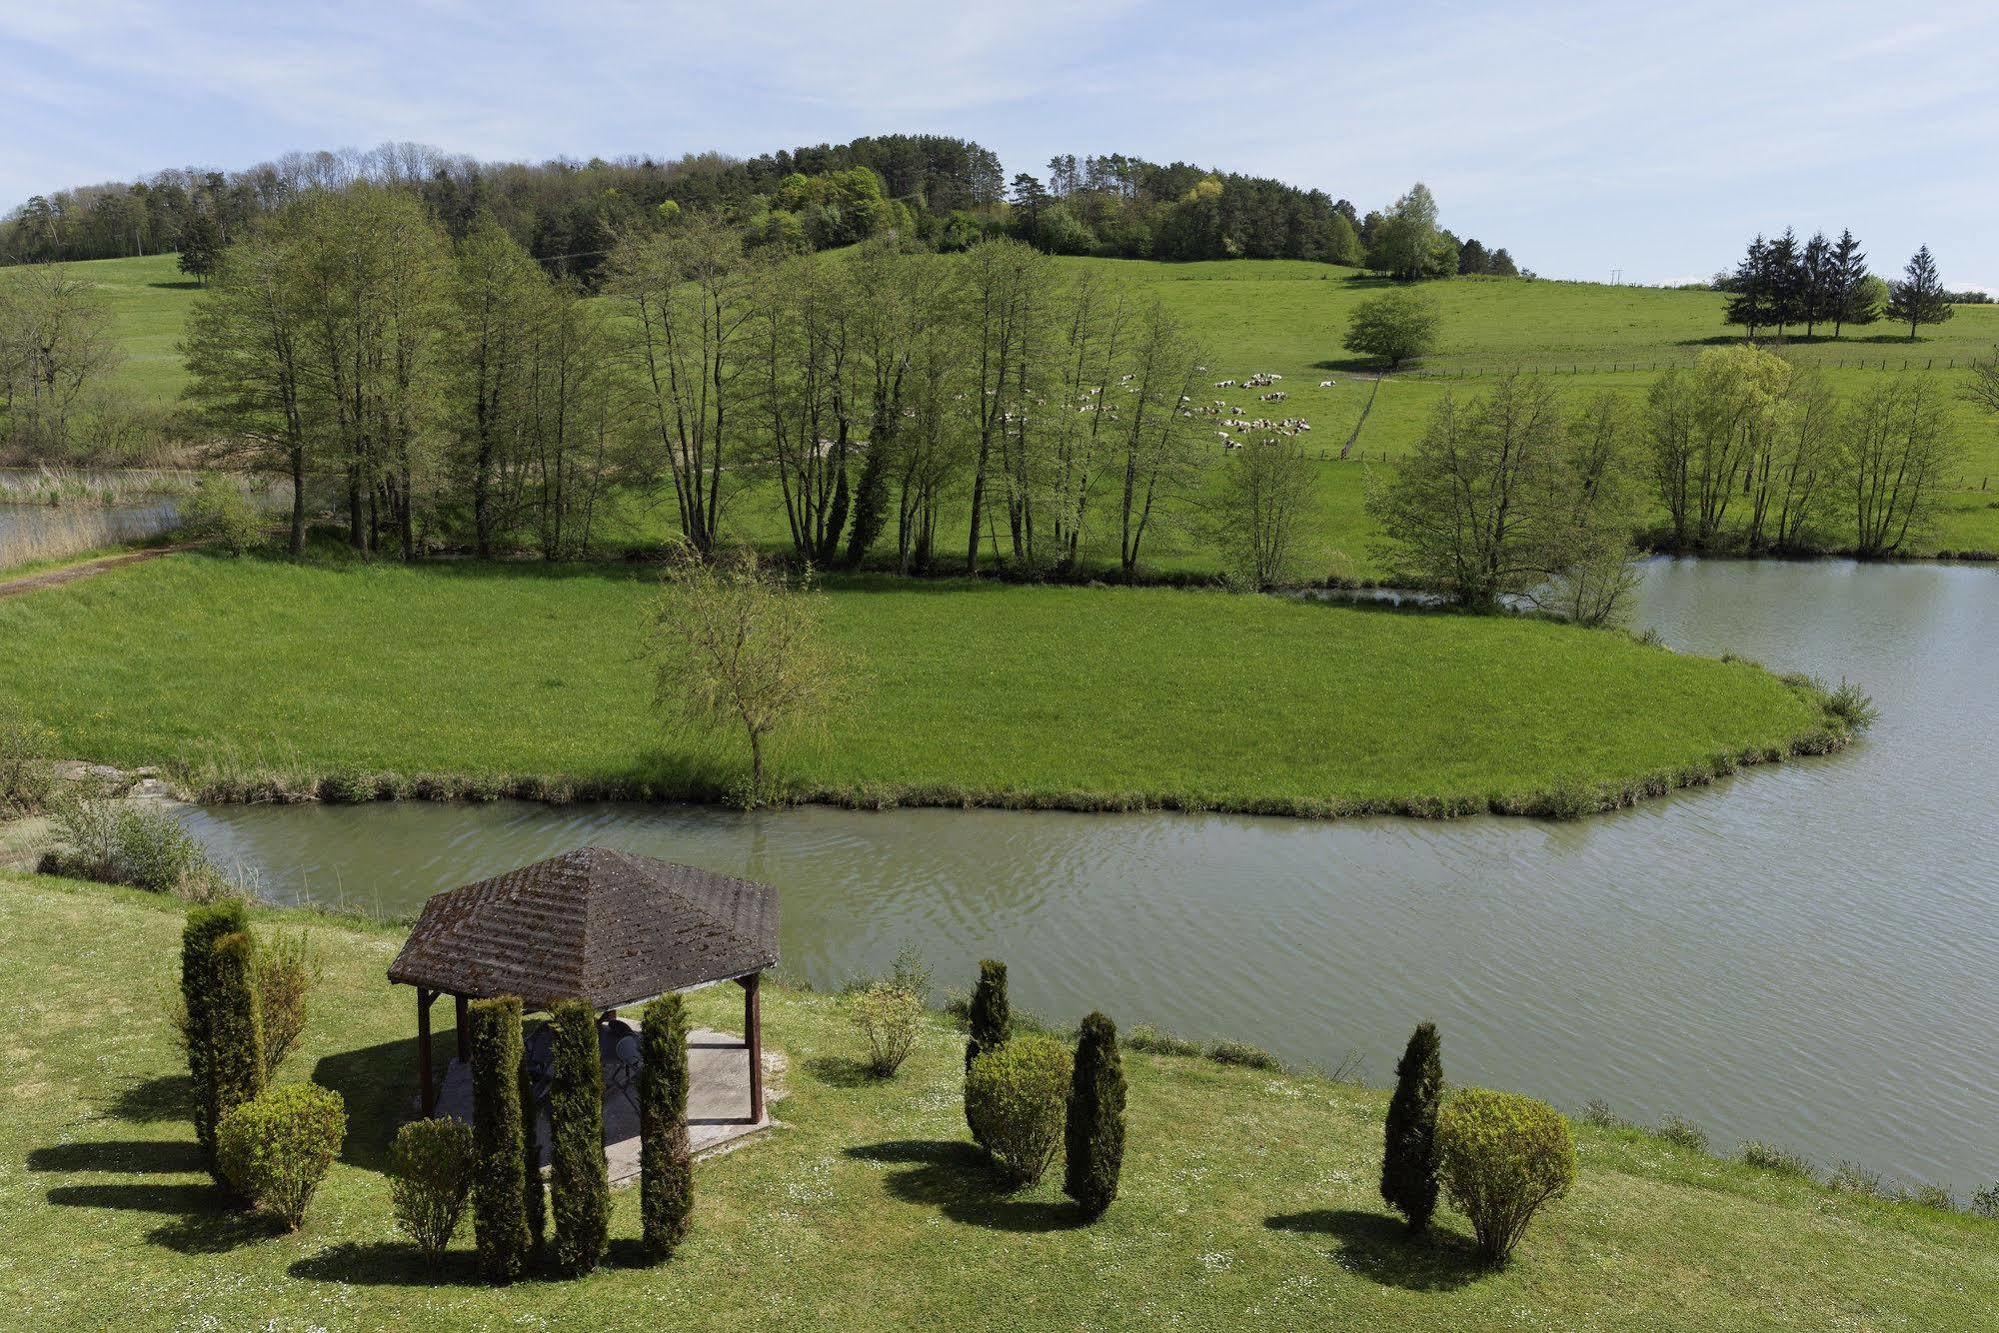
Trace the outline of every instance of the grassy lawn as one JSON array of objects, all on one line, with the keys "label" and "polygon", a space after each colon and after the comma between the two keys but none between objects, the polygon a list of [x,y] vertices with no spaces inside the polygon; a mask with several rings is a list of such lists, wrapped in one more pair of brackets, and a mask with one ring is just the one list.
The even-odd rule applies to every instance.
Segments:
[{"label": "grassy lawn", "polygon": [[[1701,776],[1715,757],[1778,753],[1825,721],[1817,704],[1755,666],[1682,656],[1615,634],[1538,621],[1408,614],[1208,591],[1042,587],[875,579],[833,582],[825,602],[829,634],[851,652],[854,696],[819,736],[794,743],[781,763],[800,794],[819,799],[1214,808],[1333,813],[1371,808],[1530,806],[1539,793],[1589,791],[1594,802],[1639,782]],[[582,789],[708,795],[728,787],[742,763],[739,738],[670,740],[655,721],[640,647],[651,587],[642,570],[489,566],[293,565],[188,552],[0,604],[0,700],[27,706],[57,731],[66,753],[108,761],[321,775],[346,770],[572,779]]]},{"label": "grassy lawn", "polygon": [[[1579,1182],[1534,1225],[1511,1268],[1493,1273],[1470,1261],[1468,1224],[1447,1207],[1431,1242],[1410,1246],[1376,1195],[1385,1094],[1304,1075],[1226,1069],[1202,1060],[1127,1054],[1130,1129],[1120,1199],[1098,1224],[1078,1228],[1059,1192],[1060,1163],[1034,1191],[1005,1196],[969,1146],[959,1103],[960,1037],[938,1019],[899,1078],[883,1085],[855,1077],[856,1040],[827,999],[767,986],[764,1030],[787,1064],[776,1132],[697,1168],[694,1231],[668,1268],[633,1268],[637,1190],[615,1195],[610,1266],[588,1279],[483,1288],[472,1273],[469,1223],[437,1284],[393,1232],[383,1168],[387,1144],[413,1093],[411,995],[383,978],[401,932],[258,910],[258,925],[305,921],[328,961],[304,1044],[281,1078],[311,1078],[344,1094],[351,1122],[347,1143],[298,1235],[282,1235],[225,1208],[202,1171],[183,1107],[189,1085],[160,1013],[177,967],[179,905],[133,892],[0,873],[0,923],[12,964],[0,973],[10,1077],[0,1087],[0,1297],[12,1326],[54,1331],[110,1328],[879,1328],[1802,1329],[1982,1327],[1999,1297],[1999,1228],[1988,1222],[1850,1195],[1684,1151],[1642,1134],[1578,1126]],[[733,1029],[740,1004],[712,989],[692,996],[696,1020]]]}]

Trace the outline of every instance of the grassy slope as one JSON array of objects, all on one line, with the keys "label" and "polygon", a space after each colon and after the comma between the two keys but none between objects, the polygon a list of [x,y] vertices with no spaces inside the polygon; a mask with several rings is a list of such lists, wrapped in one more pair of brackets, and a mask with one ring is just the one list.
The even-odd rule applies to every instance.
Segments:
[{"label": "grassy slope", "polygon": [[[1677,656],[1618,635],[1535,621],[1419,616],[1198,591],[871,581],[833,584],[827,602],[829,631],[855,655],[855,697],[822,738],[799,743],[786,766],[806,791],[860,798],[935,790],[1032,803],[1078,794],[1229,807],[1436,798],[1484,803],[1582,783],[1619,782],[1785,742],[1820,725],[1817,708],[1756,667]],[[740,739],[667,744],[653,719],[640,647],[650,588],[636,569],[546,571],[536,567],[305,567],[188,553],[0,604],[0,699],[23,703],[58,730],[67,751],[116,762],[189,761],[478,774],[552,775],[711,792],[730,781]]]},{"label": "grassy slope", "polygon": [[[1409,449],[1442,394],[1479,392],[1481,377],[1514,366],[1560,374],[1577,394],[1603,388],[1640,395],[1661,365],[1690,362],[1702,347],[1731,341],[1717,293],[1499,279],[1461,279],[1427,286],[1444,310],[1442,346],[1426,367],[1443,375],[1468,374],[1468,379],[1398,376],[1382,387],[1351,461],[1323,465],[1308,572],[1366,578],[1378,572],[1370,550],[1373,529],[1361,507],[1366,473]],[[1373,385],[1348,373],[1354,368],[1340,344],[1349,310],[1380,287],[1374,281],[1350,281],[1354,271],[1295,261],[1216,261],[1188,264],[1073,259],[1059,261],[1155,286],[1210,348],[1213,379],[1238,378],[1262,369],[1284,375],[1285,404],[1258,404],[1255,390],[1216,391],[1214,395],[1266,416],[1305,416],[1314,427],[1304,440],[1313,452],[1337,453],[1358,420]],[[76,264],[112,298],[115,323],[129,355],[120,377],[136,390],[162,400],[176,394],[184,378],[174,346],[196,288],[177,271],[172,255]],[[1882,323],[1843,339],[1793,344],[1796,356],[1826,363],[1841,394],[1861,393],[1883,372],[1853,368],[1855,362],[1941,366],[1988,353],[1999,340],[1999,306],[1966,306],[1911,346]],[[1964,462],[1936,530],[1914,550],[1999,550],[1999,478],[1999,429],[1966,403],[1954,407],[1966,447]],[[774,494],[750,492],[734,507],[738,530],[757,540],[782,540],[782,519]],[[1153,561],[1164,570],[1210,570],[1216,561],[1204,540],[1163,534]],[[664,518],[654,513],[628,525],[633,536],[655,532]]]},{"label": "grassy slope", "polygon": [[[348,1098],[350,1137],[301,1234],[275,1235],[219,1206],[179,1108],[187,1084],[159,1014],[172,979],[180,918],[175,904],[127,891],[0,875],[0,925],[13,964],[0,972],[11,1076],[0,1087],[0,1304],[21,1327],[494,1328],[586,1322],[597,1328],[1117,1328],[1196,1327],[1699,1329],[1977,1327],[1999,1299],[1994,1224],[1845,1195],[1671,1148],[1645,1136],[1578,1127],[1579,1185],[1535,1224],[1511,1269],[1491,1274],[1467,1261],[1468,1225],[1447,1208],[1433,1243],[1408,1247],[1375,1194],[1384,1094],[1304,1076],[1228,1070],[1201,1061],[1128,1054],[1130,1128],[1121,1199],[1097,1225],[1074,1228],[1059,1192],[1060,1163],[1033,1192],[1000,1196],[964,1139],[957,1035],[936,1024],[896,1082],[874,1085],[851,1076],[855,1039],[823,998],[767,988],[766,1039],[789,1060],[779,1131],[699,1168],[692,1237],[664,1271],[624,1266],[638,1228],[636,1190],[616,1194],[612,1267],[586,1280],[486,1289],[471,1278],[469,1222],[442,1283],[433,1286],[393,1233],[382,1166],[387,1140],[409,1097],[414,1063],[409,994],[382,976],[401,933],[306,918],[330,965],[304,1045],[283,1076],[333,1085]],[[728,1029],[740,1013],[713,989],[692,997],[698,1019]]]}]

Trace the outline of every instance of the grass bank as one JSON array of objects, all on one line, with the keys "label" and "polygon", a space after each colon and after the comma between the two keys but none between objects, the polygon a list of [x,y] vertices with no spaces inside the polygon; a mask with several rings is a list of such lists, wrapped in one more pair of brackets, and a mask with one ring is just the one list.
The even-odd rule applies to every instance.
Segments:
[{"label": "grass bank", "polygon": [[[854,662],[851,702],[782,753],[779,767],[796,799],[863,805],[911,803],[1095,809],[1206,809],[1307,815],[1516,813],[1579,814],[1713,779],[1738,765],[1839,748],[1846,736],[1815,691],[1748,664],[1682,656],[1614,634],[1534,620],[1403,613],[1193,590],[1022,586],[861,578],[828,585],[826,627]],[[36,713],[71,755],[124,765],[162,764],[209,797],[431,795],[714,797],[728,791],[744,767],[739,736],[668,738],[657,723],[641,651],[651,583],[645,571],[460,563],[414,567],[284,563],[188,552],[0,604],[0,698]]]},{"label": "grass bank", "polygon": [[[1312,1327],[1349,1329],[1624,1328],[1675,1329],[1981,1327],[1999,1295],[1994,1223],[1846,1193],[1682,1150],[1651,1136],[1577,1125],[1580,1173],[1574,1192],[1538,1219],[1511,1269],[1493,1273],[1472,1262],[1468,1224],[1446,1208],[1431,1243],[1408,1246],[1376,1196],[1385,1094],[1313,1077],[1128,1052],[1129,1130],[1121,1197],[1102,1221],[1079,1228],[1059,1192],[1060,1165],[1032,1192],[1004,1195],[969,1147],[959,1103],[960,1037],[939,1017],[898,1079],[882,1085],[856,1076],[856,1040],[828,999],[767,987],[766,1039],[786,1060],[778,1131],[697,1169],[694,1231],[666,1269],[630,1267],[638,1192],[615,1195],[611,1267],[582,1282],[532,1281],[499,1291],[476,1284],[467,1234],[436,1284],[392,1230],[382,1163],[410,1093],[415,1054],[408,993],[383,979],[401,932],[257,909],[257,922],[304,922],[328,962],[304,1041],[281,1078],[317,1080],[347,1098],[350,1135],[300,1234],[278,1235],[226,1208],[200,1166],[183,1106],[188,1084],[159,1003],[173,981],[180,917],[176,903],[132,892],[0,873],[0,921],[11,963],[0,975],[11,1077],[0,1086],[0,1298],[12,1323],[53,1332],[107,1327],[474,1328],[565,1326],[702,1329]],[[691,996],[696,1020],[730,1028],[730,998],[709,990]]]}]

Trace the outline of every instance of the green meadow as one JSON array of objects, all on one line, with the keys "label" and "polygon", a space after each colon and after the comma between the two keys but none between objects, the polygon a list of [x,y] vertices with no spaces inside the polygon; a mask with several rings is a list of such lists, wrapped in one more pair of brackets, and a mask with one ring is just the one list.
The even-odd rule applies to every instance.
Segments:
[{"label": "green meadow", "polygon": [[[255,908],[255,929],[305,928],[327,963],[302,1044],[279,1079],[313,1079],[346,1098],[347,1141],[297,1234],[279,1234],[228,1205],[203,1170],[187,1117],[188,1076],[161,1009],[177,973],[181,904],[138,892],[0,872],[0,923],[12,965],[0,971],[7,1059],[23,1075],[0,1082],[0,1297],[10,1325],[54,1333],[111,1327],[764,1329],[878,1328],[1112,1329],[1286,1327],[1345,1329],[1965,1329],[1984,1326],[1999,1297],[1999,1254],[1991,1221],[1843,1192],[1687,1150],[1643,1132],[1575,1125],[1580,1170],[1573,1190],[1537,1218],[1510,1267],[1492,1272],[1474,1260],[1467,1221],[1445,1207],[1429,1240],[1411,1245],[1376,1194],[1386,1094],[1305,1073],[1226,1068],[1203,1059],[1127,1052],[1128,1126],[1120,1196],[1103,1219],[1082,1228],[1060,1194],[1060,1164],[1033,1190],[1005,1194],[969,1142],[960,1106],[962,1036],[939,1015],[926,1024],[912,1060],[888,1083],[858,1076],[859,1040],[830,999],[776,985],[764,987],[765,1050],[782,1058],[773,1132],[696,1167],[693,1231],[664,1270],[634,1267],[638,1190],[614,1194],[609,1266],[587,1279],[484,1287],[475,1276],[469,1226],[435,1275],[394,1232],[384,1170],[389,1140],[412,1093],[415,1059],[410,993],[383,978],[400,930]],[[695,1020],[732,1030],[741,1011],[718,987],[689,996]]]},{"label": "green meadow", "polygon": [[[1825,745],[1829,722],[1817,697],[1748,664],[1684,656],[1617,634],[1527,618],[1414,614],[1196,589],[1056,587],[869,577],[829,581],[824,606],[828,636],[846,652],[847,700],[785,749],[780,768],[794,796],[817,800],[1117,808],[1176,807],[1329,814],[1382,810],[1445,813],[1493,809],[1578,813],[1707,778],[1735,764]],[[563,790],[708,797],[725,792],[743,766],[740,736],[670,736],[658,722],[642,652],[650,579],[640,568],[350,564],[335,555],[307,565],[188,553],[0,603],[0,705],[19,704],[57,732],[62,753],[115,763],[175,765],[194,786],[230,792],[261,774],[307,786],[326,777],[446,775]]]}]

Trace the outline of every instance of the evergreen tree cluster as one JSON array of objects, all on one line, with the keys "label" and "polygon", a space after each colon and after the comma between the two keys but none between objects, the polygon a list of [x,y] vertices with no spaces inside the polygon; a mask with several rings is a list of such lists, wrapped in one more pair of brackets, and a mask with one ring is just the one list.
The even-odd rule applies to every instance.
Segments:
[{"label": "evergreen tree cluster", "polygon": [[1870,273],[1866,255],[1849,229],[1830,240],[1822,231],[1801,242],[1791,227],[1775,238],[1756,236],[1732,272],[1718,276],[1715,286],[1729,294],[1726,322],[1745,328],[1752,340],[1766,330],[1781,338],[1799,326],[1808,339],[1828,324],[1837,338],[1848,325],[1869,325],[1885,317],[1908,326],[1912,341],[1919,325],[1943,322],[1958,296],[1944,289],[1933,255],[1925,245],[1911,258],[1900,281],[1885,283]]}]

